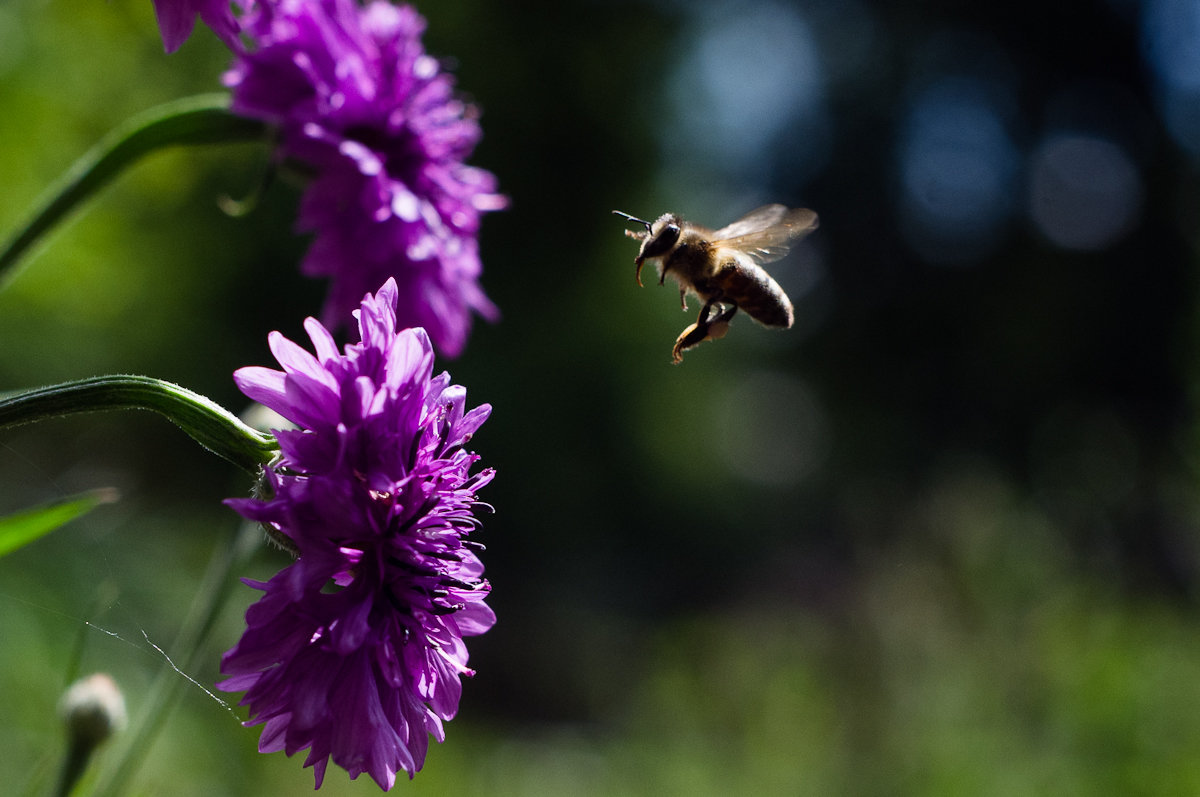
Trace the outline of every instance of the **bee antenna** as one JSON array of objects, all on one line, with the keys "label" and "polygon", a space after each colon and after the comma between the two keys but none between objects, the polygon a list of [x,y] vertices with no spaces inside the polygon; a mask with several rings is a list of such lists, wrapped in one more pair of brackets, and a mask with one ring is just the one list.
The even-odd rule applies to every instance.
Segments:
[{"label": "bee antenna", "polygon": [[618,210],[613,210],[612,212],[617,215],[624,217],[629,220],[645,226],[647,231],[651,231],[653,225],[649,222]]}]

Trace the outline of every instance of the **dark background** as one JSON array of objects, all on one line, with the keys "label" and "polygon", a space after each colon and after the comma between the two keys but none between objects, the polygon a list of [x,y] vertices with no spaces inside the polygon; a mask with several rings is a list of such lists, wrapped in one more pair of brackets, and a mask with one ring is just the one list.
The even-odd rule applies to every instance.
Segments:
[{"label": "dark background", "polygon": [[[483,224],[484,285],[504,319],[476,326],[464,356],[439,363],[494,413],[474,442],[498,476],[482,496],[498,508],[482,533],[498,626],[470,646],[478,676],[466,684],[461,713],[412,785],[421,793],[730,794],[1192,793],[1200,787],[1200,645],[1197,641],[1196,239],[1200,197],[1200,4],[1183,0],[980,4],[921,2],[666,2],[425,3],[427,49],[453,66],[461,89],[482,107],[484,138],[472,162],[496,172],[513,205]],[[245,145],[174,151],[147,159],[56,235],[0,298],[0,390],[105,373],[137,372],[176,381],[241,411],[229,373],[245,364],[269,364],[268,330],[302,340],[301,320],[319,310],[324,288],[296,273],[306,242],[290,233],[298,191],[279,184],[246,219],[224,217],[216,198],[251,192],[267,149]],[[73,419],[0,433],[0,512],[97,486],[118,486],[125,499],[0,562],[0,675],[14,703],[5,726],[5,781],[38,785],[58,745],[52,707],[80,639],[84,669],[108,669],[127,689],[132,710],[158,664],[140,634],[167,641],[212,551],[236,521],[218,502],[249,487],[159,418],[127,414]],[[163,56],[148,1],[74,5],[18,0],[0,10],[0,226],[14,227],[40,190],[108,129],[133,113],[182,95],[217,90],[228,54],[202,27],[176,55]],[[777,333],[738,317],[728,337],[670,364],[670,344],[693,316],[679,312],[674,290],[634,284],[632,243],[612,208],[650,219],[668,210],[716,227],[767,201],[816,209],[821,228],[770,269],[795,302],[797,326]],[[187,695],[143,770],[147,792],[292,794],[312,784],[300,761],[254,754],[256,736],[196,689]],[[253,593],[238,586],[206,667],[190,676],[211,685]],[[331,769],[326,789],[372,792]],[[252,576],[270,575],[281,555],[263,550]]]}]

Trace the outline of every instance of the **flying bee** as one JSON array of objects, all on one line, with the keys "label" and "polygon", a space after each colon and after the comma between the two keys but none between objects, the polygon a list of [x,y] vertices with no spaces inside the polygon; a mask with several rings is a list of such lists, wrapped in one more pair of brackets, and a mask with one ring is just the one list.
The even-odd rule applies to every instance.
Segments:
[{"label": "flying bee", "polygon": [[673,363],[681,362],[683,352],[705,341],[724,338],[732,318],[740,308],[765,327],[790,328],[793,322],[793,307],[785,292],[760,264],[776,261],[786,255],[793,241],[817,228],[817,214],[807,209],[790,209],[778,203],[755,209],[731,224],[715,231],[692,224],[672,213],[664,214],[652,223],[619,211],[612,212],[645,227],[644,231],[625,230],[627,236],[641,241],[640,250],[635,260],[637,285],[642,286],[640,274],[645,260],[656,261],[660,287],[669,273],[678,283],[682,308],[687,311],[687,293],[694,293],[703,303],[698,318],[678,336],[672,351]]}]

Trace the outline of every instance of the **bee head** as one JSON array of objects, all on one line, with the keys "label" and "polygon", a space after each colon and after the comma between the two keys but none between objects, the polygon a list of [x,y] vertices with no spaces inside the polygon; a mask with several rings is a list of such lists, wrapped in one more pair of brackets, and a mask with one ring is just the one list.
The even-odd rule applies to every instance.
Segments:
[{"label": "bee head", "polygon": [[677,244],[681,230],[681,219],[674,214],[669,213],[663,215],[651,225],[647,225],[648,231],[639,254],[641,259],[661,256],[666,254]]},{"label": "bee head", "polygon": [[645,231],[625,231],[629,236],[642,241],[639,253],[635,260],[637,270],[636,275],[639,286],[641,286],[640,273],[645,259],[662,256],[668,253],[678,241],[681,230],[680,226],[681,220],[674,214],[665,214],[653,223],[632,216],[623,212],[613,210],[615,214],[620,215],[632,221],[645,226]]}]

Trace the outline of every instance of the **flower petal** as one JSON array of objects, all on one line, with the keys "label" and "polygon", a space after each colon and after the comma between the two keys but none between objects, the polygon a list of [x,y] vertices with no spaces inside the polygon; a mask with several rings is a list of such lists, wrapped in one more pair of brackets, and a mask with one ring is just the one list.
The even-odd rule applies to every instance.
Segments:
[{"label": "flower petal", "polygon": [[462,541],[475,527],[476,491],[491,479],[491,469],[470,473],[478,457],[461,448],[489,414],[489,405],[466,410],[466,391],[443,373],[433,377],[433,350],[423,328],[397,329],[398,284],[389,280],[376,294],[365,297],[358,308],[363,339],[338,352],[326,328],[311,319],[306,325],[316,355],[274,332],[269,340],[284,371],[244,367],[234,375],[240,388],[302,427],[276,432],[281,455],[267,470],[255,498],[230,499],[225,503],[248,519],[266,524],[292,544],[298,558],[265,583],[251,582],[264,593],[247,611],[245,634],[222,659],[222,690],[242,691],[254,722],[263,724],[260,750],[304,751],[319,786],[330,759],[354,777],[366,771],[382,788],[391,788],[399,770],[413,775],[424,763],[429,737],[444,739],[443,721],[457,713],[463,676],[471,676],[463,637],[484,633],[496,620],[485,601],[490,590],[478,558]]}]

